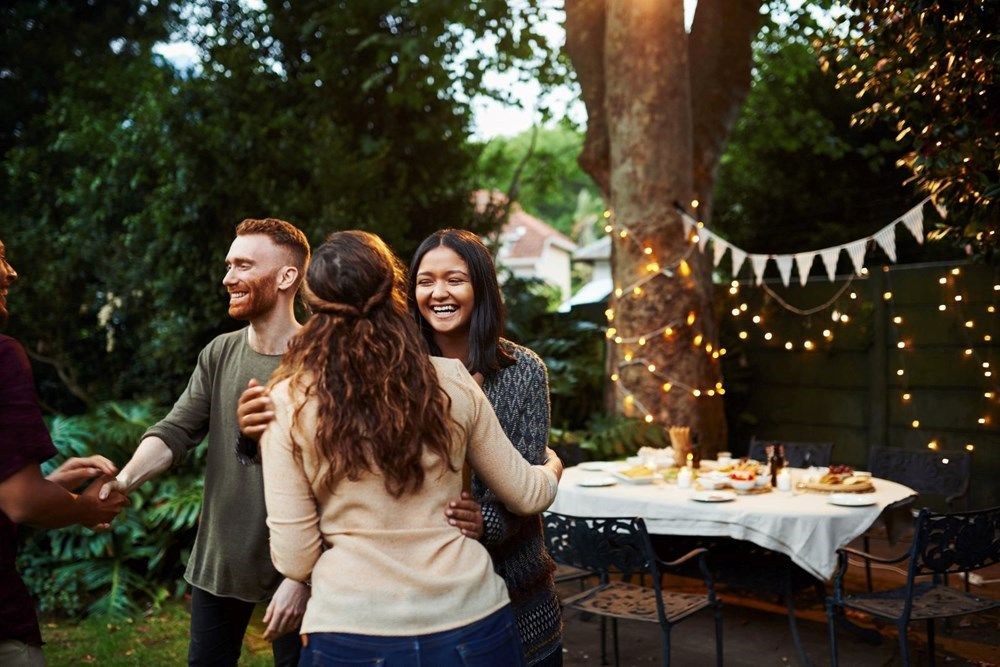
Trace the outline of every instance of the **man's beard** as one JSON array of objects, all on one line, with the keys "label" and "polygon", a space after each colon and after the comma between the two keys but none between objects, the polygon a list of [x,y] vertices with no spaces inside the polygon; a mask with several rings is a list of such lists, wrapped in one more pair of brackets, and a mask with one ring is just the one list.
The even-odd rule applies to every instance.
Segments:
[{"label": "man's beard", "polygon": [[267,314],[274,308],[277,302],[278,290],[275,284],[275,273],[262,277],[256,280],[242,283],[240,287],[247,292],[247,297],[240,302],[229,306],[228,314],[234,319],[251,321]]}]

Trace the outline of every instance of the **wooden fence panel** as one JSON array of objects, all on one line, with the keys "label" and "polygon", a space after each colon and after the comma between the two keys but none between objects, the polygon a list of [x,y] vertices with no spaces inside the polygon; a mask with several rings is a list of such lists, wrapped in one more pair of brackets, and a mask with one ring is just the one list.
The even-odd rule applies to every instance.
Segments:
[{"label": "wooden fence panel", "polygon": [[[724,337],[738,341],[740,384],[750,387],[748,396],[727,396],[727,401],[739,401],[740,410],[732,410],[730,433],[743,440],[748,432],[763,438],[834,442],[834,459],[864,469],[872,446],[893,446],[926,450],[930,444],[944,452],[974,447],[973,506],[1000,505],[1000,491],[994,481],[1000,470],[1000,319],[996,311],[1000,306],[1000,278],[995,269],[982,265],[933,265],[874,268],[865,279],[853,279],[839,299],[827,309],[808,316],[794,315],[761,298],[759,289],[744,287],[736,298],[720,287],[718,298],[726,314],[734,309],[740,314],[723,316]],[[829,300],[845,283],[820,284],[803,287],[768,286],[788,302],[802,308]],[[849,315],[849,323],[834,322],[829,313],[833,310]],[[746,442],[730,441],[733,452],[745,452]],[[755,312],[763,317],[759,325],[749,320]],[[802,348],[806,338],[814,344],[811,352]],[[833,333],[832,343],[822,336],[824,329]],[[769,342],[762,337],[765,332],[773,334]],[[792,341],[791,352],[783,346]]]}]

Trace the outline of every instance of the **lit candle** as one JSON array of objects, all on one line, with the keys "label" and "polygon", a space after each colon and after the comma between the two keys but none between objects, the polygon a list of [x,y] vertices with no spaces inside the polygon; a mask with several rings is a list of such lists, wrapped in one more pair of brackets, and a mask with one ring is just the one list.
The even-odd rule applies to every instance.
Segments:
[{"label": "lit candle", "polygon": [[686,457],[687,463],[687,467],[689,468],[693,468],[693,455],[692,453],[688,453]]}]

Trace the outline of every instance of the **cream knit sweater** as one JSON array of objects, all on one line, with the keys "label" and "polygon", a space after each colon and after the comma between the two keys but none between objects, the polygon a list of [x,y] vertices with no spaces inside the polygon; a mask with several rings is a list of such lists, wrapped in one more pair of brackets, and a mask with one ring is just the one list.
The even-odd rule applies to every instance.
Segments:
[{"label": "cream knit sweater", "polygon": [[373,635],[418,635],[453,629],[483,618],[509,602],[505,583],[495,572],[486,548],[448,524],[443,509],[461,493],[461,469],[464,458],[513,513],[537,514],[552,504],[558,481],[550,468],[529,465],[506,438],[483,392],[459,361],[432,357],[442,388],[451,397],[453,417],[461,427],[454,429],[453,462],[458,470],[452,473],[429,454],[423,459],[427,475],[421,491],[396,499],[386,492],[381,475],[365,473],[358,481],[340,480],[333,495],[323,484],[325,465],[310,446],[315,427],[315,405],[311,402],[301,411],[295,437],[303,446],[301,465],[294,459],[289,434],[297,398],[289,395],[288,381],[278,384],[271,393],[277,415],[262,438],[264,487],[274,566],[285,576],[300,581],[311,581],[312,591],[300,632],[342,632]]}]

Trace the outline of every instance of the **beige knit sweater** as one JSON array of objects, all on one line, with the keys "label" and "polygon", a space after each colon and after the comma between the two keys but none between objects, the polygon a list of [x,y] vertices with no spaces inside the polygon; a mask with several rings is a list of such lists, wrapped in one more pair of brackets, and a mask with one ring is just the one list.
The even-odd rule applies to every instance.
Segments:
[{"label": "beige knit sweater", "polygon": [[365,474],[358,481],[340,480],[333,495],[324,485],[325,465],[310,446],[316,418],[315,403],[309,402],[300,413],[296,435],[303,448],[301,465],[293,457],[289,433],[296,399],[290,395],[287,380],[272,390],[276,417],[262,438],[263,475],[272,557],[276,569],[291,580],[311,581],[312,591],[300,632],[343,632],[374,635],[416,635],[448,630],[479,620],[509,603],[504,581],[495,573],[486,548],[447,523],[444,508],[461,493],[461,469],[464,458],[513,513],[528,515],[544,511],[554,499],[558,481],[550,468],[529,465],[506,438],[484,393],[459,361],[432,357],[442,386],[452,400],[452,416],[463,428],[454,430],[453,462],[458,471],[449,471],[430,455],[425,456],[426,479],[421,491],[396,499],[386,492],[381,475]]}]

